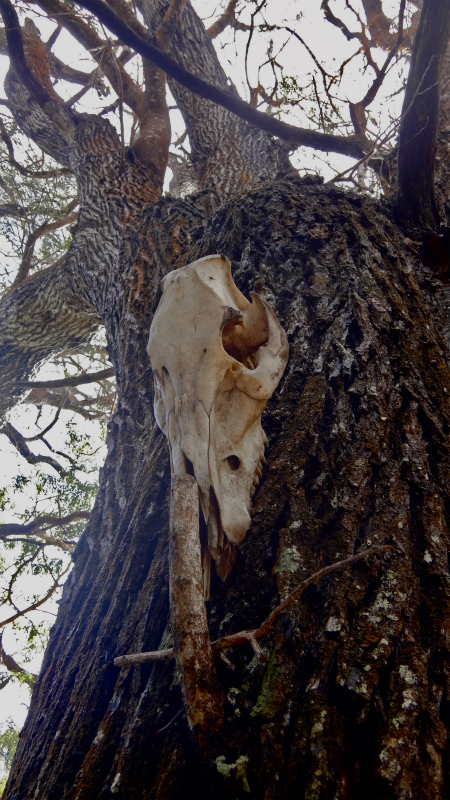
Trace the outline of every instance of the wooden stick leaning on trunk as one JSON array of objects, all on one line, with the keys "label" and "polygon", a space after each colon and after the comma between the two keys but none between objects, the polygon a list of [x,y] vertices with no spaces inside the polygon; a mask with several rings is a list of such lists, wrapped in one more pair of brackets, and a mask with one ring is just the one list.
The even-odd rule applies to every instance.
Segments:
[{"label": "wooden stick leaning on trunk", "polygon": [[199,531],[199,498],[197,481],[190,475],[176,475],[172,478],[170,516],[169,553],[169,570],[171,627],[174,639],[173,651],[180,678],[184,706],[189,725],[200,752],[208,752],[215,737],[222,726],[224,698],[217,676],[210,640],[203,590],[201,551]]}]

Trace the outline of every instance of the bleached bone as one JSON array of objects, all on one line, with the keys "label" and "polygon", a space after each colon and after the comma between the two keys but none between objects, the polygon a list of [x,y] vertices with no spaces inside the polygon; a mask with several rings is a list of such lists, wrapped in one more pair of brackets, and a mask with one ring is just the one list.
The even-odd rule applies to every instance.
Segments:
[{"label": "bleached bone", "polygon": [[156,420],[169,441],[172,475],[193,473],[199,486],[200,501],[208,532],[208,541],[203,564],[206,597],[209,590],[210,554],[214,558],[218,574],[224,579],[228,576],[236,559],[237,547],[241,544],[250,525],[251,498],[259,481],[267,440],[261,426],[261,414],[280,380],[288,359],[287,338],[273,311],[263,299],[251,291],[251,304],[238,290],[232,279],[229,260],[213,254],[168,274],[163,283],[164,291],[151,326],[148,350],[154,373],[155,392],[154,407]]}]

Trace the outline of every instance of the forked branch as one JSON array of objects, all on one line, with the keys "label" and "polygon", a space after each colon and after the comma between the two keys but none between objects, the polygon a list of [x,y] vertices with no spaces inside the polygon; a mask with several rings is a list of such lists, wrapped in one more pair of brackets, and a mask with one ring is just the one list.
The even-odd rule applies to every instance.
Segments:
[{"label": "forked branch", "polygon": [[71,563],[63,572],[62,571],[54,581],[52,586],[45,596],[34,602],[22,610],[17,611],[14,615],[5,620],[0,622],[0,628],[2,628],[27,614],[45,604],[49,599],[61,586],[60,581],[67,573],[71,567]]},{"label": "forked branch", "polygon": [[208,83],[187,70],[163,52],[138,36],[101,0],[80,0],[78,4],[92,12],[123,42],[166,72],[166,74],[196,94],[226,108],[239,117],[269,133],[296,144],[314,148],[324,151],[338,152],[351,157],[361,158],[370,145],[363,137],[345,137],[304,129],[282,122],[267,114],[259,111],[232,94]]},{"label": "forked branch", "polygon": [[[278,617],[293,601],[297,599],[308,586],[319,581],[323,577],[333,572],[344,569],[357,562],[373,555],[380,555],[392,549],[392,545],[373,546],[354,555],[320,569],[307,578],[281,603],[271,612],[258,628],[241,631],[237,633],[224,636],[212,642],[211,647],[214,654],[220,656],[221,651],[227,648],[246,643],[250,644],[255,652],[261,657],[261,650],[258,644],[258,640],[268,635],[273,624]],[[125,667],[156,660],[170,660],[173,656],[173,648],[163,650],[125,655],[114,659],[114,665],[121,667]]]},{"label": "forked branch", "polygon": [[35,455],[29,448],[23,435],[10,423],[6,421],[0,428],[0,433],[4,434],[16,448],[26,461],[31,464],[46,463],[54,469],[60,474],[65,472],[64,468],[54,459],[48,456],[40,455]]}]

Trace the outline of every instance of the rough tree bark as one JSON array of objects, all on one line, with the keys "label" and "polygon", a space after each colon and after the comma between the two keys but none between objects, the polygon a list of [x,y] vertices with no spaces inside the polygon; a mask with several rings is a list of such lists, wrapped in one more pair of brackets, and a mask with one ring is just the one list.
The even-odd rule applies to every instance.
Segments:
[{"label": "rough tree bark", "polygon": [[[120,143],[106,122],[83,117],[69,136],[52,139],[78,177],[81,217],[61,275],[80,307],[80,339],[103,320],[118,382],[118,407],[109,424],[107,461],[101,471],[98,499],[77,549],[5,794],[5,800],[85,800],[114,797],[124,800],[210,800],[214,798],[399,798],[442,798],[448,795],[450,633],[449,530],[450,506],[450,396],[448,292],[416,258],[384,207],[366,198],[290,174],[229,192],[225,204],[207,214],[202,193],[183,200],[157,197],[145,167],[121,162]],[[227,698],[215,762],[204,766],[193,748],[172,661],[116,669],[115,656],[170,647],[168,575],[168,499],[170,476],[167,446],[153,419],[151,370],[145,348],[163,274],[215,251],[231,259],[234,279],[243,293],[255,288],[274,308],[289,337],[291,360],[262,421],[269,440],[263,478],[254,499],[253,520],[234,571],[225,584],[215,577],[208,609],[211,638],[257,626],[309,573],[371,545],[392,543],[392,551],[321,580],[285,611],[262,644],[264,663],[245,645],[226,652],[236,669],[217,662],[218,679]],[[56,346],[49,338],[46,351],[33,326],[14,339],[14,320],[20,330],[18,289],[6,301],[12,333],[3,368],[10,377],[14,360],[19,360],[19,381]],[[53,312],[63,343],[77,334],[58,311]],[[23,286],[31,314],[35,306],[32,286],[45,283],[45,273]],[[4,407],[13,402],[17,388],[12,377],[4,393]],[[26,113],[18,92],[17,118]],[[220,165],[209,163],[217,179]]]}]

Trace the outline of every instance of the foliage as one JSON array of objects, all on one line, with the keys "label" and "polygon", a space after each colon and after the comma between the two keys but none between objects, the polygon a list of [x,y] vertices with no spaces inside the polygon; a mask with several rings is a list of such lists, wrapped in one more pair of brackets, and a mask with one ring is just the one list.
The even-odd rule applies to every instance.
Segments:
[{"label": "foliage", "polygon": [[2,792],[5,786],[7,776],[9,772],[17,745],[19,735],[19,731],[16,727],[11,719],[10,719],[0,726],[0,792]]},{"label": "foliage", "polygon": [[[70,243],[71,234],[67,226],[51,230],[52,225],[64,220],[76,204],[77,190],[72,176],[59,169],[56,164],[19,131],[8,115],[0,115],[4,117],[0,127],[0,158],[2,165],[0,187],[0,207],[16,206],[18,212],[13,216],[2,215],[0,219],[0,254],[2,261],[0,276],[0,291],[3,295],[9,288],[25,258],[30,258],[30,268],[34,271],[47,267],[63,255]],[[42,230],[31,255],[29,251],[35,232]]]}]

